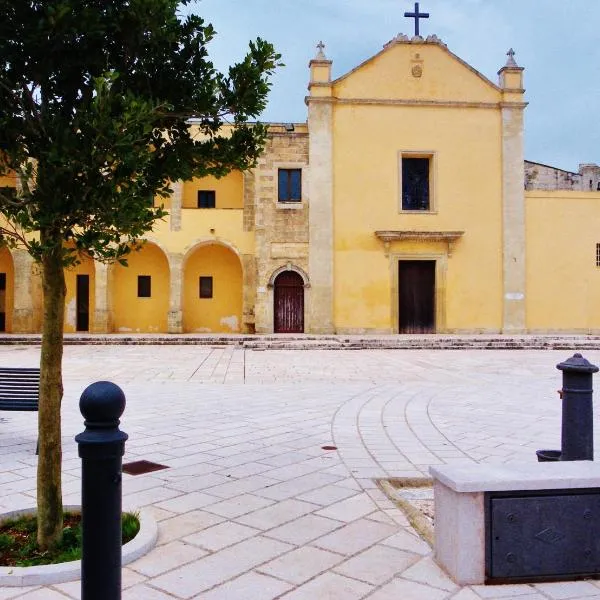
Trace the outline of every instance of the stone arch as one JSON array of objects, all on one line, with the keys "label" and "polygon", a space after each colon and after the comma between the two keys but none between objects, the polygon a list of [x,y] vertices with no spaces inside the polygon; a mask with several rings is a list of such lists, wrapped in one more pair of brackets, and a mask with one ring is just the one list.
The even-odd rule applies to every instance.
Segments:
[{"label": "stone arch", "polygon": [[291,263],[288,263],[284,266],[282,266],[275,270],[272,273],[267,284],[269,288],[274,288],[275,281],[280,274],[287,271],[293,271],[297,273],[302,278],[305,288],[310,288],[310,283],[308,275],[303,269]]},{"label": "stone arch", "polygon": [[239,253],[229,244],[219,241],[210,240],[197,242],[186,251],[183,261],[183,285],[182,304],[183,312],[182,323],[184,332],[211,333],[219,332],[226,333],[240,332],[242,327],[243,295],[243,268]]},{"label": "stone arch", "polygon": [[183,259],[182,268],[184,268],[189,257],[199,248],[204,246],[217,245],[222,246],[228,249],[236,255],[240,261],[241,264],[242,260],[242,256],[239,250],[235,245],[223,240],[215,238],[201,238],[195,240],[190,244],[185,247],[183,254],[184,258]]},{"label": "stone arch", "polygon": [[170,268],[168,256],[162,247],[153,241],[147,240],[140,250],[134,251],[127,256],[128,267],[115,263],[111,269],[113,323],[115,332],[129,333],[158,333],[167,331],[167,317],[169,309],[170,281]]},{"label": "stone arch", "polygon": [[11,332],[13,328],[14,292],[14,263],[12,255],[7,247],[0,248],[0,332]]}]

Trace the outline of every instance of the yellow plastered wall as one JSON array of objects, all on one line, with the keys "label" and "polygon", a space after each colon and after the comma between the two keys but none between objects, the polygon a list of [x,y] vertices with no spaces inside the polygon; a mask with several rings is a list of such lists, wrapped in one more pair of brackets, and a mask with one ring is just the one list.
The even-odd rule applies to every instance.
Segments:
[{"label": "yellow plastered wall", "polygon": [[65,304],[65,312],[64,331],[68,333],[77,331],[76,311],[77,307],[77,275],[88,275],[89,279],[89,330],[93,331],[93,320],[95,305],[94,292],[95,294],[95,269],[94,262],[90,257],[80,257],[81,262],[80,264],[65,270],[66,295]]},{"label": "yellow plastered wall", "polygon": [[3,187],[16,187],[16,176],[14,175],[9,175],[7,176],[0,176],[0,188]]},{"label": "yellow plastered wall", "polygon": [[[443,294],[438,295],[437,302],[444,302],[443,311],[446,331],[499,331],[502,318],[502,197],[501,116],[499,108],[489,108],[484,103],[501,100],[499,92],[439,47],[399,45],[336,84],[334,95],[350,101],[334,105],[334,319],[337,330],[364,330],[396,332],[394,318],[396,297],[392,295],[398,255],[405,259],[447,255],[447,245],[442,242],[393,242],[386,257],[383,243],[374,236],[376,230],[421,231],[465,231],[447,261]],[[432,162],[432,212],[418,214],[401,212],[400,159],[402,152],[430,155]],[[457,85],[462,91],[462,100],[470,99],[475,106],[351,102],[352,97],[365,99],[383,97],[390,99],[417,98],[453,101],[458,93]],[[411,58],[416,51],[424,58],[422,78],[411,76]]]},{"label": "yellow plastered wall", "polygon": [[[167,328],[167,316],[169,308],[170,276],[168,261],[162,250],[154,244],[146,243],[140,251],[131,253],[127,258],[129,267],[124,267],[118,264],[113,267],[112,279],[113,299],[114,331],[119,332],[146,333],[165,332]],[[138,275],[149,275],[151,279],[151,298],[138,298]]]},{"label": "yellow plastered wall", "polygon": [[216,208],[219,209],[243,208],[243,174],[239,171],[234,171],[219,179],[209,176],[192,180],[184,183],[182,204],[184,208],[197,208],[197,192],[200,190],[215,190]]},{"label": "yellow plastered wall", "polygon": [[597,333],[600,329],[600,267],[596,267],[596,244],[600,243],[600,193],[594,192],[544,191],[526,192],[527,272],[527,328],[532,331],[558,331],[562,330]]},{"label": "yellow plastered wall", "polygon": [[12,331],[12,321],[14,302],[14,267],[12,257],[9,250],[5,247],[0,249],[0,272],[6,274],[6,289],[4,293],[5,330],[5,331],[10,332]]},{"label": "yellow plastered wall", "polygon": [[[231,250],[222,245],[210,244],[195,249],[185,262],[183,306],[183,328],[185,332],[240,332],[242,319],[242,268],[238,256]],[[209,276],[213,278],[213,298],[199,298],[199,276]]]}]

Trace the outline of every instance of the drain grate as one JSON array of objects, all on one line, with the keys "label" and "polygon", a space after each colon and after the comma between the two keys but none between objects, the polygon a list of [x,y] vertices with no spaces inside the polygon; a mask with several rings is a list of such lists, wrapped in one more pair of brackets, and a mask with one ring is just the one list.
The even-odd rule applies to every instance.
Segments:
[{"label": "drain grate", "polygon": [[141,460],[123,464],[122,469],[123,472],[132,475],[138,475],[156,471],[166,469],[170,467],[160,464],[145,460]]}]

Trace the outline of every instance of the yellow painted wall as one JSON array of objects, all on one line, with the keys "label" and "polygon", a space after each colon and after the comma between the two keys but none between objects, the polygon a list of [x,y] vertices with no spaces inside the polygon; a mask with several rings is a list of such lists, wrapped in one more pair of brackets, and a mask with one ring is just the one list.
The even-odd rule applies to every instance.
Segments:
[{"label": "yellow painted wall", "polygon": [[[169,308],[170,282],[170,276],[167,258],[159,247],[151,243],[146,243],[139,252],[132,252],[127,258],[129,266],[125,267],[118,264],[112,267],[113,312],[114,328],[115,332],[130,332],[134,333],[163,332],[167,331],[167,315]],[[137,298],[137,292],[138,275],[151,275],[151,298]]]},{"label": "yellow painted wall", "polygon": [[95,300],[94,296],[95,290],[95,272],[94,261],[88,257],[81,257],[81,264],[65,270],[66,298],[64,331],[70,333],[76,331],[76,310],[77,302],[76,293],[77,287],[76,285],[77,275],[89,275],[89,330],[93,331],[93,321],[95,305]]},{"label": "yellow painted wall", "polygon": [[5,329],[8,333],[12,331],[12,321],[14,301],[14,267],[12,257],[9,250],[5,247],[0,249],[0,272],[6,273],[6,287],[4,304],[5,314]]},{"label": "yellow painted wall", "polygon": [[[445,305],[445,330],[498,331],[502,326],[502,212],[501,116],[499,108],[389,105],[348,103],[334,105],[334,321],[337,330],[363,329],[396,332],[393,317],[397,297],[392,297],[393,273],[398,267],[385,256],[383,244],[373,235],[376,230],[466,231],[447,263]],[[410,45],[400,45],[368,64],[364,74],[360,69],[337,84],[335,94],[365,98],[381,95],[392,99],[409,95],[454,99],[454,85],[465,85],[465,94],[479,100],[500,100],[500,93],[438,47],[417,46],[425,58],[423,78],[417,80],[410,73],[410,57],[416,50]],[[433,214],[401,213],[399,181],[401,151],[433,153]],[[392,254],[426,255],[446,253],[446,245],[439,242],[394,242],[390,249]]]},{"label": "yellow painted wall", "polygon": [[16,187],[16,176],[14,175],[11,175],[7,176],[0,176],[0,187]]},{"label": "yellow painted wall", "polygon": [[254,231],[243,231],[243,209],[208,209],[204,210],[192,209],[182,209],[181,231],[171,231],[169,222],[160,221],[155,224],[151,235],[158,242],[168,247],[170,252],[179,253],[184,253],[199,242],[217,242],[222,241],[234,247],[242,254],[250,254],[254,252],[255,246],[255,238]]},{"label": "yellow painted wall", "polygon": [[527,328],[534,331],[563,331],[600,332],[600,267],[596,267],[596,244],[600,242],[600,193],[594,192],[544,191],[526,192],[527,260]]},{"label": "yellow painted wall", "polygon": [[[397,99],[455,102],[498,102],[500,93],[496,86],[483,77],[453,54],[435,44],[409,44],[393,45],[334,82],[333,95],[338,98],[363,98],[388,100]],[[422,68],[422,77],[412,77],[412,68],[417,65]]]},{"label": "yellow painted wall", "polygon": [[[185,261],[183,305],[183,332],[237,332],[241,331],[242,315],[242,270],[239,258],[233,251],[221,245],[212,244],[199,246]],[[213,298],[199,298],[199,276],[213,276]]]},{"label": "yellow painted wall", "polygon": [[[216,209],[222,209],[243,208],[243,174],[239,171],[234,171],[219,179],[211,176],[192,180],[183,184],[183,199],[182,203],[184,208],[193,208],[197,210],[197,194],[198,190],[214,190],[216,193]],[[202,210],[215,210],[213,209],[199,209]]]}]

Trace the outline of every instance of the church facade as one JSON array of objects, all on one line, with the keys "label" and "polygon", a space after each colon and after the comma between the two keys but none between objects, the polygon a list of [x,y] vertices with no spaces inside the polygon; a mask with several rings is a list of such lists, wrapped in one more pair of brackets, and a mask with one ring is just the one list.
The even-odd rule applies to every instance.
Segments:
[{"label": "church facade", "polygon": [[[254,170],[174,184],[166,220],[157,223],[142,250],[131,255],[128,267],[103,265],[88,259],[67,273],[66,331],[133,333],[451,333],[600,332],[600,168],[588,163],[576,174],[523,160],[525,101],[523,75],[511,50],[494,83],[453,54],[438,37],[398,36],[385,45],[383,50],[343,76],[332,80],[332,64],[321,47],[309,66],[308,120],[304,123],[270,124],[266,148]],[[24,251],[0,250],[0,328],[9,332],[32,332],[41,329],[41,288],[35,266]]]}]

